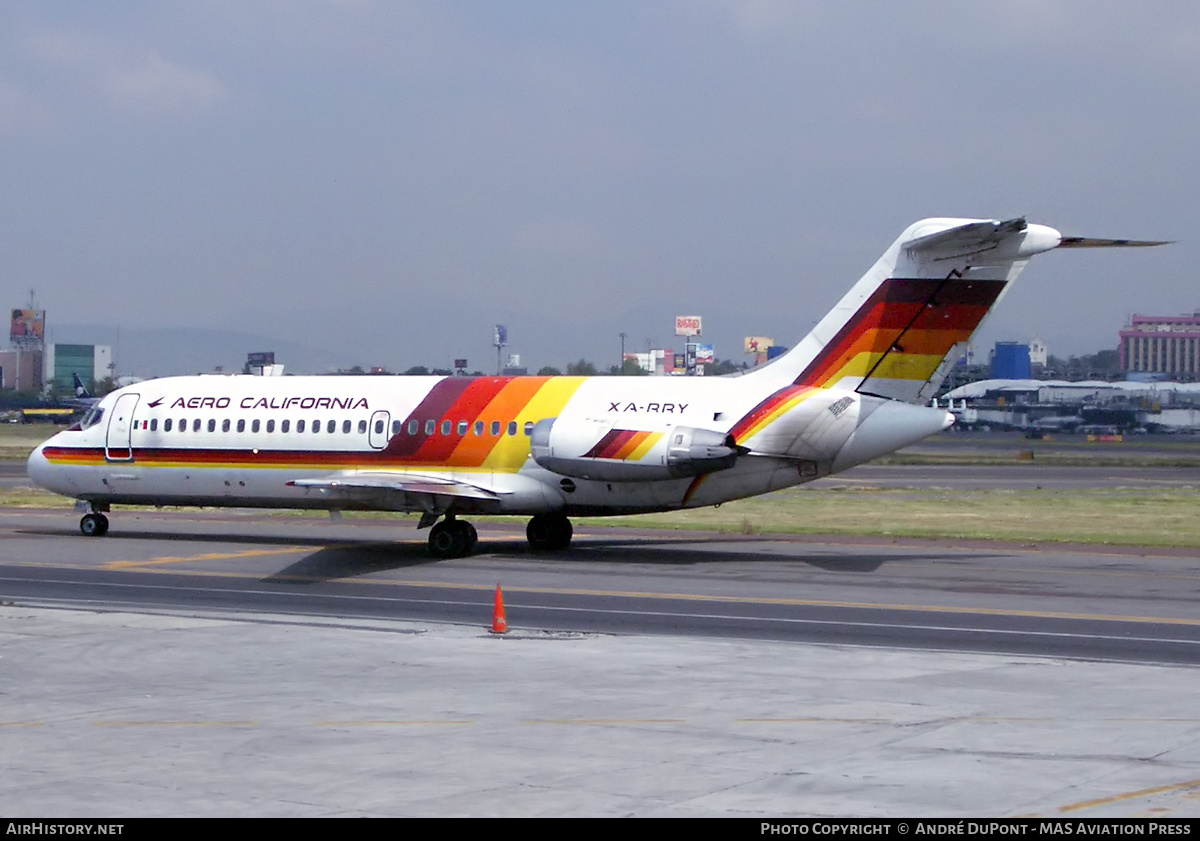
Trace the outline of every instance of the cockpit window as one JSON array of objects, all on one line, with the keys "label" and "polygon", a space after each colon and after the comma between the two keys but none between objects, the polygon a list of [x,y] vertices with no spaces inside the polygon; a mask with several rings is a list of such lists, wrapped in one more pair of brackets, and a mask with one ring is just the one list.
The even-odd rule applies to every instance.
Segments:
[{"label": "cockpit window", "polygon": [[97,406],[92,406],[86,413],[80,422],[80,428],[85,430],[99,423],[104,414],[104,410]]}]

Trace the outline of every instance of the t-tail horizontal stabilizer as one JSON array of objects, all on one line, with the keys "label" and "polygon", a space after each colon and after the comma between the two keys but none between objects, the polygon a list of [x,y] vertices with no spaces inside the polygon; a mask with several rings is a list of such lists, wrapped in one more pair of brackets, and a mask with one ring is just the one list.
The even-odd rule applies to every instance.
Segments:
[{"label": "t-tail horizontal stabilizer", "polygon": [[1080,237],[1064,237],[1058,247],[1063,248],[1102,248],[1125,247],[1148,247],[1172,244],[1173,241],[1144,241],[1124,239],[1104,239]]},{"label": "t-tail horizontal stabilizer", "polygon": [[910,226],[799,345],[756,375],[794,385],[843,389],[920,404],[932,397],[983,321],[1033,256],[1061,247],[1090,247],[1151,246],[1165,243],[1153,241],[1064,238],[1057,230],[1018,218],[1005,220],[927,219]]}]

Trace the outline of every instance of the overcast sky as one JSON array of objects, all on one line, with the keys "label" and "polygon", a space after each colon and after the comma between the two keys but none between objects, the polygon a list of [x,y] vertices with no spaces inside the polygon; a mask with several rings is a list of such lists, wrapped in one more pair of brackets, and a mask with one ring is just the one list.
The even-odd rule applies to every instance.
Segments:
[{"label": "overcast sky", "polygon": [[981,340],[1044,338],[1059,356],[1113,347],[1129,313],[1174,314],[1200,309],[1196,276],[1200,189],[1200,5],[1192,2],[816,3],[781,0],[418,2],[351,0],[68,2],[9,0],[0,5],[0,263],[7,306],[23,306],[32,286],[58,341],[70,341],[63,324],[223,328],[335,349],[348,365],[442,365],[458,355],[493,368],[492,324],[507,324],[511,346],[532,368],[586,356],[604,366],[617,362],[622,330],[631,349],[671,344],[675,314],[700,314],[718,356],[741,361],[742,337],[759,334],[793,345],[909,223],[926,216],[1027,217],[1074,235],[1174,239],[1178,244],[1150,251],[1053,253],[1035,260],[983,330]]}]

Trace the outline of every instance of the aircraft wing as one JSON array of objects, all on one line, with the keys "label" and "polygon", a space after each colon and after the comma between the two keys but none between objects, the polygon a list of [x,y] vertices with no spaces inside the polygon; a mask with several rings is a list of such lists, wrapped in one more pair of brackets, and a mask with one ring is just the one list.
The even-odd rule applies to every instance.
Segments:
[{"label": "aircraft wing", "polygon": [[445,476],[399,472],[374,471],[331,475],[326,477],[291,480],[286,485],[306,489],[332,499],[343,499],[353,506],[380,510],[419,511],[430,513],[441,513],[453,508],[460,511],[487,512],[497,510],[502,493],[480,486]]}]

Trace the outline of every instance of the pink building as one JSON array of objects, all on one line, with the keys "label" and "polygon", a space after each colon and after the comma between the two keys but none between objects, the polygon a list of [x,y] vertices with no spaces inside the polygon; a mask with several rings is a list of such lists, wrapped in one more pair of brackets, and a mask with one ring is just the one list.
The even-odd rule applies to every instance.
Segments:
[{"label": "pink building", "polygon": [[1155,316],[1133,315],[1129,327],[1120,331],[1120,357],[1122,370],[1126,372],[1150,372],[1177,375],[1189,375],[1193,378],[1200,376],[1200,313],[1183,316]]}]

